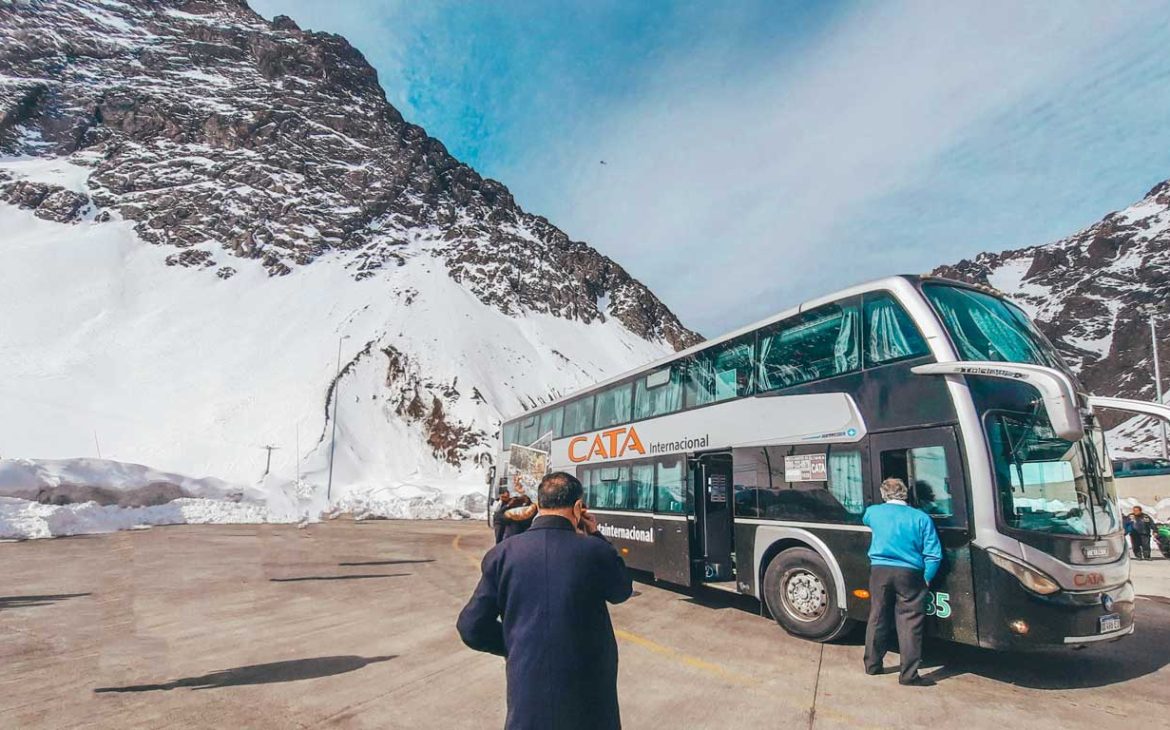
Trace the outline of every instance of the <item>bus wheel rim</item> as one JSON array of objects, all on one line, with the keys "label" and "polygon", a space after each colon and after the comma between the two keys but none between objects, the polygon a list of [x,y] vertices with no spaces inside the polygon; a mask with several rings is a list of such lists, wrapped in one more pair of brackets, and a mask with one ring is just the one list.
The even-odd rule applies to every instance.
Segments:
[{"label": "bus wheel rim", "polygon": [[812,572],[804,569],[795,569],[787,573],[781,587],[781,598],[787,613],[795,619],[804,622],[813,622],[823,617],[828,607],[828,594],[826,586],[819,576]]}]

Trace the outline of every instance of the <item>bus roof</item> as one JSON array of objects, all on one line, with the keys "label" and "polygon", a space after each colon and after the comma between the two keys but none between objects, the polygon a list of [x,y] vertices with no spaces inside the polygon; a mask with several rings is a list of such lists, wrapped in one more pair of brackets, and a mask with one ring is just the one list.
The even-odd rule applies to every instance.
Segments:
[{"label": "bus roof", "polygon": [[705,340],[683,350],[668,354],[663,357],[578,390],[532,409],[504,417],[502,423],[562,404],[587,393],[605,388],[641,373],[655,370],[679,359],[785,319],[806,310],[844,298],[871,291],[886,289],[897,291],[914,285],[917,281],[928,278],[966,286],[971,286],[962,282],[954,282],[936,277],[912,275],[896,275],[875,280],[841,290],[803,302],[767,318],[744,326],[717,337]]},{"label": "bus roof", "polygon": [[600,390],[642,373],[654,370],[695,353],[767,326],[810,309],[848,297],[874,291],[885,290],[909,292],[921,281],[933,281],[975,290],[1005,298],[1003,293],[989,287],[927,274],[917,275],[903,274],[876,279],[803,302],[762,320],[749,324],[717,337],[701,341],[697,344],[606,379],[534,408],[502,418],[501,422],[506,422],[560,405],[580,396]]}]

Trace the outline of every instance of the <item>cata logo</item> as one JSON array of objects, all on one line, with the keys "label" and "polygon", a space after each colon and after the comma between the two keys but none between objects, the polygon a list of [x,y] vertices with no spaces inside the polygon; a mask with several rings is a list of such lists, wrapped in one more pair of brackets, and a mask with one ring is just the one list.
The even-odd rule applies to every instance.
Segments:
[{"label": "cata logo", "polygon": [[572,439],[569,444],[568,451],[570,460],[575,463],[587,461],[596,457],[605,459],[621,457],[628,452],[635,452],[641,455],[646,454],[643,444],[636,431],[633,427],[622,427],[596,433],[591,439],[587,436],[579,436]]}]

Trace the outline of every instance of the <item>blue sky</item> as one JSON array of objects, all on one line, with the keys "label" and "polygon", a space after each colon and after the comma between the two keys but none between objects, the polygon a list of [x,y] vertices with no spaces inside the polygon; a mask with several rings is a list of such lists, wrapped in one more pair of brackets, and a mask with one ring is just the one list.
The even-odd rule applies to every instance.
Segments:
[{"label": "blue sky", "polygon": [[691,326],[710,336],[835,289],[892,273],[921,271],[979,253],[1042,243],[1065,236],[1136,200],[1170,174],[1170,6],[1167,2],[893,3],[540,1],[252,0],[262,15],[289,14],[304,28],[344,34],[376,67],[391,103],[482,173],[506,183],[522,205],[611,256],[649,286]]}]

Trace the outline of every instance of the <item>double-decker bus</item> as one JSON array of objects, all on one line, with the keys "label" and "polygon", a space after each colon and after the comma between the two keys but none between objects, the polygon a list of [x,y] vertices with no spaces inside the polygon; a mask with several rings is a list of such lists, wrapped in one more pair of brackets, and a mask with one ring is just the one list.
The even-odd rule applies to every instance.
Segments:
[{"label": "double-decker bus", "polygon": [[504,422],[493,488],[509,485],[509,449],[537,444],[549,450],[550,469],[573,472],[583,483],[588,506],[629,566],[681,587],[700,585],[750,595],[788,632],[811,640],[831,641],[868,616],[868,529],[862,523],[864,508],[880,500],[878,485],[886,477],[901,477],[910,488],[911,502],[933,518],[945,550],[944,565],[930,587],[928,633],[948,640],[999,649],[1090,643],[1123,637],[1134,630],[1134,594],[1111,468],[1095,409],[1114,408],[1167,417],[1170,407],[1088,395],[1054,348],[1023,312],[992,289],[932,277],[898,276],[847,289],[659,360]]}]

